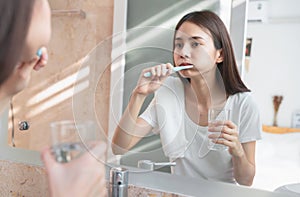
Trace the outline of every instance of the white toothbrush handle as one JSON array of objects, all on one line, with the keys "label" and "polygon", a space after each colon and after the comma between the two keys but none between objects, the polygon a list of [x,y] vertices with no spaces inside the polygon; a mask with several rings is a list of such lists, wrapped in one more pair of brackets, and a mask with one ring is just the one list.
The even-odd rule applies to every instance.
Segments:
[{"label": "white toothbrush handle", "polygon": [[[192,66],[186,66],[178,67],[174,67],[172,70],[172,72],[176,72],[182,70],[191,68],[194,66],[190,65]],[[152,74],[150,71],[145,73],[144,74],[143,76],[147,78],[152,76]]]}]

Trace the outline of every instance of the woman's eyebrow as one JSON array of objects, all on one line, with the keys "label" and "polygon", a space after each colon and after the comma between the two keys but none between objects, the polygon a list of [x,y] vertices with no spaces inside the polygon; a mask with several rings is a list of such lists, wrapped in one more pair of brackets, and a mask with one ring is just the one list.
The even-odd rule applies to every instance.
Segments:
[{"label": "woman's eyebrow", "polygon": [[[187,39],[191,40],[205,40],[203,37],[199,36],[193,36]],[[184,39],[180,37],[176,37],[175,40],[176,41],[181,41]]]},{"label": "woman's eyebrow", "polygon": [[199,36],[192,36],[192,37],[188,39],[192,40],[205,40],[203,37]]},{"label": "woman's eyebrow", "polygon": [[181,41],[184,40],[180,37],[176,37],[175,40],[177,41]]}]

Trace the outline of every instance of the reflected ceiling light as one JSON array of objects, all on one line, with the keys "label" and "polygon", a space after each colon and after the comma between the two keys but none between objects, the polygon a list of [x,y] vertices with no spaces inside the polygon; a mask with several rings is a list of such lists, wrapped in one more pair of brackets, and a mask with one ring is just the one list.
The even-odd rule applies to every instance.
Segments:
[{"label": "reflected ceiling light", "polygon": [[86,80],[76,85],[76,93],[73,86],[53,97],[46,102],[37,106],[36,108],[31,110],[28,114],[28,117],[31,118],[34,116],[36,116],[62,102],[67,100],[68,99],[81,92],[89,87],[89,82],[90,81]]},{"label": "reflected ceiling light", "polygon": [[72,86],[75,82],[80,80],[88,76],[90,72],[90,70],[89,66],[83,68],[77,72],[71,75],[66,77],[66,78],[61,80],[44,90],[34,96],[30,99],[29,99],[27,103],[29,107],[30,106],[36,104],[37,102],[41,102],[56,94],[61,91],[62,91],[68,87]]}]

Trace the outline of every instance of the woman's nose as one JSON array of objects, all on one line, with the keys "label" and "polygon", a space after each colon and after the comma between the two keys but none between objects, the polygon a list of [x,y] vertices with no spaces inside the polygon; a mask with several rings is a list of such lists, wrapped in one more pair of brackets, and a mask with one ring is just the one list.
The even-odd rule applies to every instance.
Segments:
[{"label": "woman's nose", "polygon": [[190,58],[190,48],[188,46],[184,46],[180,52],[180,57],[183,58]]}]

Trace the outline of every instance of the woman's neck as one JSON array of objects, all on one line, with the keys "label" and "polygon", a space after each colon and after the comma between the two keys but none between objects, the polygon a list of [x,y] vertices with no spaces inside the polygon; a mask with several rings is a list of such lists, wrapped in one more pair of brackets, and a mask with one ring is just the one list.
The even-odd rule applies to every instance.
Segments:
[{"label": "woman's neck", "polygon": [[210,89],[206,80],[202,77],[199,79],[191,79],[189,86],[189,92],[192,93],[194,98],[197,99],[198,103],[200,103],[203,105],[210,105]]},{"label": "woman's neck", "polygon": [[203,126],[207,126],[208,122],[208,109],[212,107],[224,107],[227,99],[225,89],[223,83],[219,82],[220,78],[216,77],[215,71],[210,73],[205,73],[205,75],[198,76],[191,78],[190,83],[185,83],[185,108],[188,115],[192,121],[199,125]]},{"label": "woman's neck", "polygon": [[207,109],[213,106],[216,107],[220,107],[224,105],[227,99],[226,91],[223,82],[222,78],[220,76],[216,75],[216,72],[209,72],[199,76],[195,77],[191,79],[189,87],[190,88],[189,92],[192,93],[194,98],[197,99],[198,106],[202,106],[202,108]]}]

